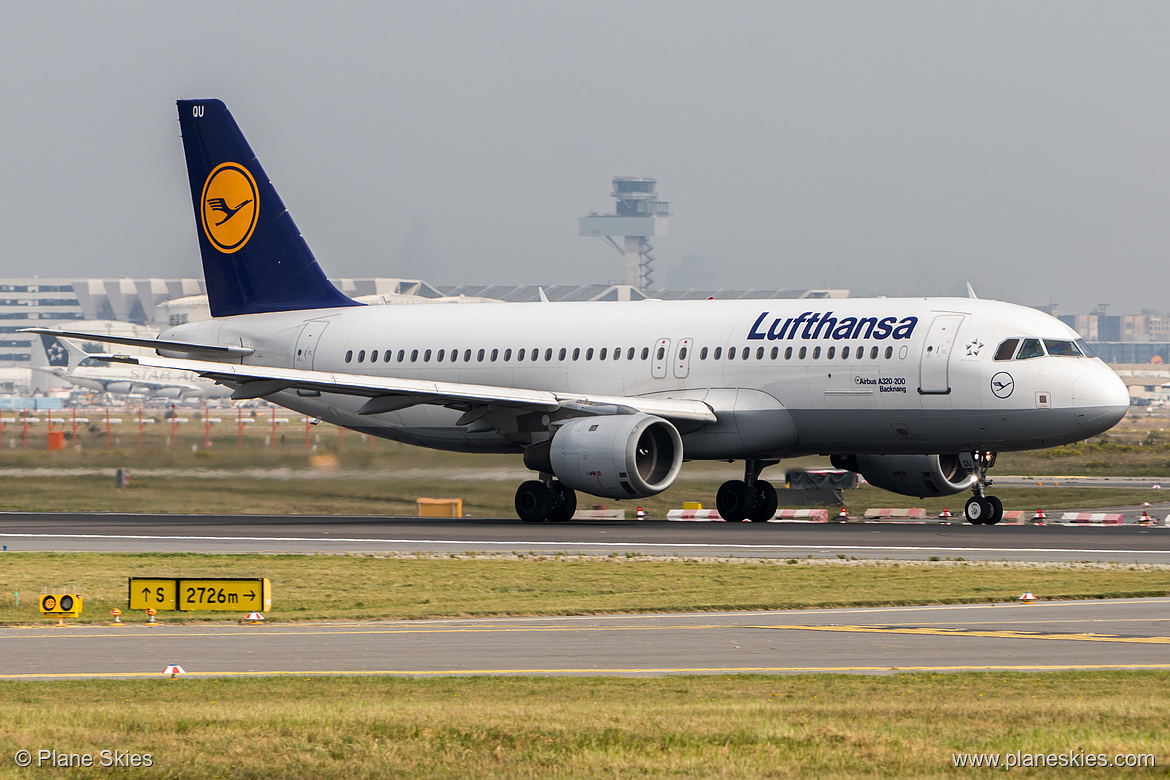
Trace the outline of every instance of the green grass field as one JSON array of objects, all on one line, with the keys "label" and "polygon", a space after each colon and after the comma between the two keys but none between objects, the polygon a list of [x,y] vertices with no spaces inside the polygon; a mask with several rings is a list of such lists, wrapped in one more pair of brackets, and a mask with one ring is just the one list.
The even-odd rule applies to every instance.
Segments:
[{"label": "green grass field", "polygon": [[[1170,592],[1170,567],[1132,564],[1031,564],[968,562],[819,561],[811,559],[711,561],[618,555],[603,558],[518,551],[523,555],[384,557],[357,555],[313,555],[81,554],[0,553],[0,624],[41,623],[36,597],[43,593],[80,593],[86,602],[80,622],[108,622],[111,608],[126,610],[128,577],[269,577],[273,584],[273,608],[266,615],[270,620],[311,619],[407,619],[431,617],[672,612],[1011,601],[1027,590],[1044,599],[1162,596]],[[161,619],[239,620],[240,614],[199,613],[198,619],[178,612],[163,612]],[[126,615],[124,620],[142,620],[139,613]]]},{"label": "green grass field", "polygon": [[[637,679],[603,678],[337,678],[189,679],[140,681],[0,682],[0,778],[218,778],[279,780],[297,778],[713,778],[855,778],[992,776],[989,769],[955,769],[954,753],[1006,753],[1143,754],[1158,762],[1154,770],[1019,769],[1013,775],[1044,778],[1073,777],[1166,776],[1169,763],[1170,674],[1163,672],[1095,672],[1091,673],[850,676],[708,676]],[[20,750],[91,754],[97,763],[104,749],[151,755],[150,769],[16,769],[13,756]]]}]

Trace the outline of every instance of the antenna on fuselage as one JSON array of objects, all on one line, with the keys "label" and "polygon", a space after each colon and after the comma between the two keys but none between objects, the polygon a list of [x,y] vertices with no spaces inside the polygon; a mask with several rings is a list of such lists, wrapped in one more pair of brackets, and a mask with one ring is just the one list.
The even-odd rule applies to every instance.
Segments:
[{"label": "antenna on fuselage", "polygon": [[977,296],[970,282],[967,282],[966,285],[969,299],[977,299]]}]

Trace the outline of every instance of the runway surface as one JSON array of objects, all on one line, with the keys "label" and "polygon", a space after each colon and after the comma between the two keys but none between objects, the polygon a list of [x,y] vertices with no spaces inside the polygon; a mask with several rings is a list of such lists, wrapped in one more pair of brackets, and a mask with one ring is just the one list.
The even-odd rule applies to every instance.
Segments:
[{"label": "runway surface", "polygon": [[503,552],[558,552],[607,555],[614,552],[638,552],[651,555],[737,557],[851,557],[916,560],[951,557],[969,560],[1087,561],[1170,563],[1170,528],[1131,526],[1110,527],[925,525],[897,524],[755,524],[640,522],[627,521],[526,524],[514,519],[432,519],[371,517],[227,516],[0,513],[0,543],[10,551],[61,551],[271,553]]},{"label": "runway surface", "polygon": [[722,673],[878,673],[995,670],[1037,671],[1067,669],[1170,668],[1170,598],[1076,602],[1043,602],[1027,605],[975,605],[732,613],[295,624],[125,627],[0,628],[0,679],[158,676],[168,664],[177,664],[196,676],[307,675],[606,675],[639,676]]}]

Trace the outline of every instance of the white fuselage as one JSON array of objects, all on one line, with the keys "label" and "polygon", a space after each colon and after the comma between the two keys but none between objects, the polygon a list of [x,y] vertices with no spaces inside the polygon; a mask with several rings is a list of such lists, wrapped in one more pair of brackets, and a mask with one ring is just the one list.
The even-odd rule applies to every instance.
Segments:
[{"label": "white fuselage", "polygon": [[[1077,334],[1054,318],[1033,309],[1000,302],[962,298],[923,299],[749,300],[491,304],[457,306],[359,307],[234,316],[179,326],[161,334],[161,338],[252,347],[256,351],[241,363],[330,372],[617,396],[656,396],[704,400],[721,420],[717,425],[681,427],[687,458],[778,457],[810,453],[927,453],[1029,449],[1077,441],[1108,429],[1123,416],[1129,403],[1125,385],[1100,359],[1079,355],[995,360],[996,349],[1007,339],[1049,339],[1054,345],[1077,342]],[[455,425],[461,411],[428,404],[374,415],[357,415],[364,398],[326,393],[313,398],[285,390],[268,398],[292,409],[371,434],[431,447],[477,451],[517,451],[532,440],[533,429],[502,430],[474,424]]]}]

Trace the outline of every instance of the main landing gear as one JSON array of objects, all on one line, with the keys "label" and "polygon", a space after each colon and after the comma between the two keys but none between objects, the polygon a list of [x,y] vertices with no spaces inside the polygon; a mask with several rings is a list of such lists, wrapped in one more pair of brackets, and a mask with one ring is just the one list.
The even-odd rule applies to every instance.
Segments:
[{"label": "main landing gear", "polygon": [[769,482],[757,478],[763,469],[780,461],[747,460],[745,464],[745,476],[743,480],[731,480],[722,484],[716,493],[716,506],[719,513],[727,522],[741,522],[748,518],[754,522],[766,522],[774,516],[778,506],[778,498],[774,488]]},{"label": "main landing gear", "polygon": [[554,522],[564,522],[570,520],[576,510],[577,500],[575,492],[550,476],[542,475],[542,479],[526,481],[519,486],[515,498],[515,508],[520,519],[525,522],[536,523],[548,520]]},{"label": "main landing gear", "polygon": [[975,525],[993,525],[999,523],[1003,516],[1003,505],[999,498],[995,496],[985,495],[985,488],[991,485],[992,481],[986,478],[986,471],[995,465],[997,454],[992,452],[977,452],[972,454],[976,479],[976,483],[971,487],[975,495],[967,501],[965,508],[965,516],[968,522]]}]

